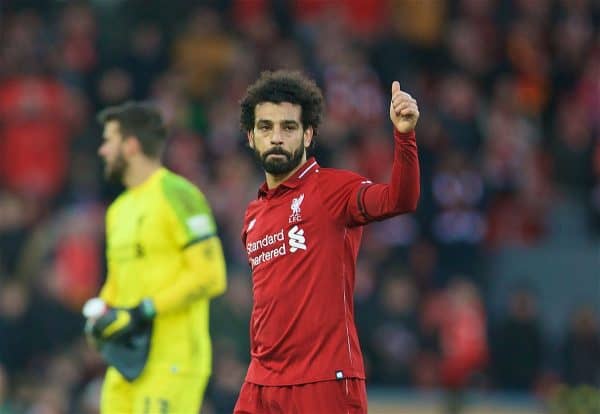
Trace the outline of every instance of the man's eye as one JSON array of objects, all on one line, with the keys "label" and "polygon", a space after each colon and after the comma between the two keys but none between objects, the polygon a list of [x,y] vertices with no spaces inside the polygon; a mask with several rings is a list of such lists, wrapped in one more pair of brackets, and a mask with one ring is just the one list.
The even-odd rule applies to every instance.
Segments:
[{"label": "man's eye", "polygon": [[259,130],[264,131],[266,131],[270,129],[268,125],[261,125],[260,127],[259,125]]}]

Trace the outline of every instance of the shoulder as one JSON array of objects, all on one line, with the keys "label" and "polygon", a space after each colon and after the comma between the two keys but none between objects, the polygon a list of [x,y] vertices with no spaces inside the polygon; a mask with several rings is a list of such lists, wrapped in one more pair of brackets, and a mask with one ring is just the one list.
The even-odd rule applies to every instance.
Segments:
[{"label": "shoulder", "polygon": [[200,190],[191,182],[187,179],[175,173],[168,170],[165,170],[160,180],[159,184],[161,189],[163,193],[167,194],[190,193],[200,193]]},{"label": "shoulder", "polygon": [[254,198],[256,199],[252,199],[248,204],[246,210],[246,212],[248,212],[257,208],[260,206],[262,200],[259,198]]},{"label": "shoulder", "polygon": [[318,175],[319,183],[319,188],[327,188],[338,189],[347,185],[358,184],[369,180],[357,173],[347,170],[332,168],[320,168]]},{"label": "shoulder", "polygon": [[260,208],[262,199],[252,199],[248,204],[246,208],[246,210],[244,214],[244,222],[245,222],[253,217]]},{"label": "shoulder", "polygon": [[167,170],[160,179],[159,186],[159,191],[169,204],[185,204],[190,203],[195,204],[199,202],[206,203],[204,195],[197,186],[185,178]]}]

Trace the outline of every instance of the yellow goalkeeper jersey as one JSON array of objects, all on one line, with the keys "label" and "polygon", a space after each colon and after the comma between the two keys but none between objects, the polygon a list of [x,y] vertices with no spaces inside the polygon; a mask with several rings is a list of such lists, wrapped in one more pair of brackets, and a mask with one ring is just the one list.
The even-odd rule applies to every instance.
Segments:
[{"label": "yellow goalkeeper jersey", "polygon": [[100,295],[112,307],[134,307],[145,298],[153,298],[157,312],[154,322],[150,352],[145,370],[203,374],[209,375],[211,368],[211,348],[208,323],[210,298],[225,291],[225,263],[212,212],[203,194],[190,182],[164,168],[160,168],[141,185],[128,189],[113,202],[107,211],[106,228],[108,275]]}]

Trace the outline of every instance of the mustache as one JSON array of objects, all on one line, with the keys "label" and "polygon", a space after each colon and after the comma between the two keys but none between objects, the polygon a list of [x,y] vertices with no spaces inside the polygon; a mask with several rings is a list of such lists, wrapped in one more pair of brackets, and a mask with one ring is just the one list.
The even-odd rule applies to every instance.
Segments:
[{"label": "mustache", "polygon": [[269,155],[284,155],[290,158],[292,154],[279,147],[275,147],[271,149],[264,152],[263,154],[263,158],[267,157]]}]

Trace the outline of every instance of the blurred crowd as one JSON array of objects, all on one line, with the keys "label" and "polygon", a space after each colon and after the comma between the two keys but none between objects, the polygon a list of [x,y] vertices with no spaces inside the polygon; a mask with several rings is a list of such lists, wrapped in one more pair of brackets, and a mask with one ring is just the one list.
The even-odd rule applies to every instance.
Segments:
[{"label": "blurred crowd", "polygon": [[536,246],[548,237],[549,213],[558,200],[571,198],[584,207],[587,238],[598,241],[600,233],[600,2],[592,0],[232,0],[221,1],[143,0],[49,1],[5,0],[0,3],[0,414],[96,413],[104,364],[82,337],[81,303],[96,294],[104,276],[104,209],[122,189],[104,182],[97,153],[102,134],[93,117],[100,108],[130,99],[150,99],[162,109],[172,135],[163,158],[166,165],[197,183],[212,204],[227,255],[229,287],[226,295],[212,303],[211,328],[214,345],[214,372],[205,403],[204,413],[231,413],[248,361],[248,323],[252,302],[250,272],[239,237],[244,210],[264,179],[240,133],[238,101],[262,69],[299,69],[316,79],[326,95],[326,117],[317,139],[316,156],[322,165],[355,170],[375,181],[386,181],[390,171],[393,140],[388,110],[391,82],[395,79],[418,100],[421,114],[417,134],[422,171],[422,195],[417,212],[368,226],[358,264],[356,287],[356,318],[368,372],[368,384],[428,389],[472,387],[542,393],[556,383],[600,385],[600,317],[582,303],[559,338],[549,338],[541,327],[535,289],[516,285],[502,312],[491,313],[488,305],[489,257],[505,246]]}]

